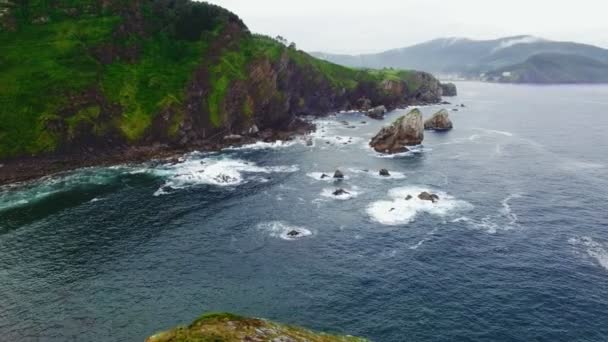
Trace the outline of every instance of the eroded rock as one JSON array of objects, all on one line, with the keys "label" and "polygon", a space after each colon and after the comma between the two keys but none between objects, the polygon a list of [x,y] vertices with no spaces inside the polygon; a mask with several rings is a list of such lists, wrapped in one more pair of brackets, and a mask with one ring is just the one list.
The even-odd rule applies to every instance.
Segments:
[{"label": "eroded rock", "polygon": [[384,116],[387,112],[387,108],[383,105],[370,109],[366,114],[367,116],[373,119],[381,120],[384,119]]},{"label": "eroded rock", "polygon": [[448,110],[443,109],[438,112],[432,115],[433,116],[424,122],[424,129],[426,130],[445,131],[453,129],[453,124],[449,117]]},{"label": "eroded rock", "polygon": [[450,97],[457,96],[457,89],[454,83],[441,83],[442,95],[443,96]]},{"label": "eroded rock", "polygon": [[406,115],[399,118],[390,126],[384,128],[371,140],[370,145],[377,152],[390,154],[406,152],[410,150],[406,146],[415,146],[421,144],[424,138],[424,127],[421,113],[418,109],[414,109]]},{"label": "eroded rock", "polygon": [[439,196],[435,194],[432,194],[428,192],[423,192],[418,195],[419,200],[430,201],[434,203],[438,201],[439,201]]},{"label": "eroded rock", "polygon": [[332,193],[335,196],[349,195],[350,193],[347,191],[343,189],[338,189]]}]

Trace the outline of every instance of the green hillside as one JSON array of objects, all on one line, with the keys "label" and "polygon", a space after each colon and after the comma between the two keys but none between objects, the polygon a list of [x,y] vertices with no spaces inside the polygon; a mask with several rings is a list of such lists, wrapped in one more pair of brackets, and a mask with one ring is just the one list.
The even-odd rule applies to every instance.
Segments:
[{"label": "green hillside", "polygon": [[252,125],[271,128],[291,121],[296,114],[316,114],[349,106],[362,96],[370,98],[376,103],[409,101],[427,78],[413,72],[398,73],[399,81],[407,82],[409,93],[393,94],[381,81],[395,78],[395,72],[369,72],[342,67],[315,59],[282,41],[250,33],[238,16],[218,6],[186,0],[33,0],[13,1],[1,0],[0,5],[0,108],[0,158],[82,151],[86,148],[109,149],[153,142],[184,144],[226,132],[246,129]]}]

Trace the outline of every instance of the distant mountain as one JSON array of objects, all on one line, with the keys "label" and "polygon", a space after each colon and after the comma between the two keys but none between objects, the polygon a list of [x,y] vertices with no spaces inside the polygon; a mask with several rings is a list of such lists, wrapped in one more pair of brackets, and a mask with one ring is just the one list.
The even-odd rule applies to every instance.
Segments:
[{"label": "distant mountain", "polygon": [[[558,55],[574,55],[599,63],[608,63],[608,50],[589,45],[570,42],[557,42],[531,36],[515,36],[493,40],[473,40],[462,38],[442,38],[404,48],[391,50],[375,54],[352,55],[341,55],[321,53],[313,53],[314,56],[339,64],[353,67],[415,69],[423,70],[442,75],[450,75],[471,78],[483,78],[484,74],[490,74],[495,75],[498,70],[508,69],[526,62],[536,55],[543,55],[544,60],[554,58]],[[564,63],[564,58],[559,58],[559,64],[565,67],[574,64],[575,58],[568,63]],[[584,82],[592,81],[580,75],[570,75],[575,79]],[[581,70],[580,63],[584,60],[576,59],[577,70]]]},{"label": "distant mountain", "polygon": [[512,83],[564,84],[569,83],[608,83],[608,63],[604,63],[587,57],[569,54],[563,54],[545,53],[535,55],[522,63],[496,70],[485,75],[484,79],[492,81]]}]

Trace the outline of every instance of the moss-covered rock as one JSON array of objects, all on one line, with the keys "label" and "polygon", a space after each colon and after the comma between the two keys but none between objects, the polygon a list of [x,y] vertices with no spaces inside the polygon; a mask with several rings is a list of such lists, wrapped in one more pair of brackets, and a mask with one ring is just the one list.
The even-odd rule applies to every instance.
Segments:
[{"label": "moss-covered rock", "polygon": [[148,338],[145,342],[211,342],[254,341],[293,342],[365,342],[365,339],[349,336],[340,336],[314,332],[306,329],[274,323],[266,320],[243,317],[225,313],[204,315],[188,326],[179,327],[165,332],[158,333]]}]

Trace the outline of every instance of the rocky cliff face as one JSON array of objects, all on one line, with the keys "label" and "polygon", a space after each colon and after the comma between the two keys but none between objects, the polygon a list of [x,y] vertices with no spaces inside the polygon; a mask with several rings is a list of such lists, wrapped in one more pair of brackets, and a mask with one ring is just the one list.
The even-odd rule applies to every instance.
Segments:
[{"label": "rocky cliff face", "polygon": [[0,7],[0,44],[5,52],[0,58],[0,159],[7,163],[14,159],[51,157],[94,160],[101,154],[121,154],[134,148],[173,149],[220,146],[226,135],[249,135],[267,138],[302,127],[297,118],[302,115],[322,115],[333,111],[383,105],[390,109],[407,104],[437,102],[441,96],[440,83],[427,73],[388,70],[368,71],[350,69],[315,59],[283,41],[252,34],[235,14],[213,5],[185,0],[139,0],[127,2],[120,0],[58,0],[51,2],[1,2]]}]

